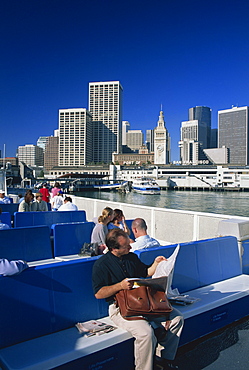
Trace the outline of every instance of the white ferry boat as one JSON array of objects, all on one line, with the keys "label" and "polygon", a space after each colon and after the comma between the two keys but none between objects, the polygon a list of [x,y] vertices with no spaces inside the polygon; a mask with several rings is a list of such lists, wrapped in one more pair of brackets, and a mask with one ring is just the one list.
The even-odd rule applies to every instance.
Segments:
[{"label": "white ferry boat", "polygon": [[137,192],[141,194],[147,194],[145,195],[152,194],[160,194],[160,188],[156,181],[152,179],[140,178],[142,179],[137,179],[133,181],[132,185],[132,189],[136,192]]}]

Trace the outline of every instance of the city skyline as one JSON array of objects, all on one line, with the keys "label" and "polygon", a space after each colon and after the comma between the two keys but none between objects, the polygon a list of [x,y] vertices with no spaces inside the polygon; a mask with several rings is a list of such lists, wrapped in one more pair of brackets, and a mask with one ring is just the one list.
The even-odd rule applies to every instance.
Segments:
[{"label": "city skyline", "polygon": [[217,128],[218,110],[230,109],[232,105],[249,106],[248,91],[248,22],[249,5],[247,1],[236,1],[236,8],[233,1],[218,1],[200,2],[195,0],[174,2],[165,0],[152,1],[128,0],[124,2],[92,0],[88,2],[78,0],[24,1],[11,0],[0,5],[2,17],[1,26],[1,89],[0,122],[3,130],[0,140],[0,150],[6,143],[6,156],[14,156],[18,145],[35,144],[39,136],[50,136],[58,126],[58,109],[77,108],[88,108],[88,82],[109,81],[120,81],[124,89],[122,120],[129,121],[131,130],[155,129],[162,104],[167,129],[171,137],[171,161],[179,160],[180,122],[188,120],[188,109],[197,106],[206,106],[212,108],[212,128]]}]

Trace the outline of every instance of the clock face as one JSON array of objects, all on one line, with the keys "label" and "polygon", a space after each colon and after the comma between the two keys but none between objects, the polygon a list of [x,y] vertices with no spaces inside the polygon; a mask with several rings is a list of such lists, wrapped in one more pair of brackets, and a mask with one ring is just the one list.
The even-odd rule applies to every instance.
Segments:
[{"label": "clock face", "polygon": [[163,145],[159,145],[158,144],[157,149],[159,152],[163,152],[164,150],[164,149]]}]

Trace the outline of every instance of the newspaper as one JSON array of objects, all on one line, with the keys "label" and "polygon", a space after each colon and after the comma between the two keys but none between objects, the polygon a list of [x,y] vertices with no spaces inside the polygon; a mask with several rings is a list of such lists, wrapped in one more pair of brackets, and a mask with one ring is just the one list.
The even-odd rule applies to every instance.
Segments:
[{"label": "newspaper", "polygon": [[201,300],[185,294],[180,294],[177,288],[173,289],[171,288],[173,278],[174,268],[175,263],[180,247],[180,245],[178,244],[171,256],[165,261],[160,262],[156,269],[155,273],[152,277],[152,281],[156,278],[165,277],[166,275],[167,279],[167,284],[165,290],[168,300],[172,303],[180,305],[184,305],[191,304],[195,302]]},{"label": "newspaper", "polygon": [[78,330],[81,334],[83,334],[88,337],[95,335],[101,335],[112,331],[117,328],[116,327],[97,320],[91,320],[86,322],[80,323],[78,323],[75,325]]}]

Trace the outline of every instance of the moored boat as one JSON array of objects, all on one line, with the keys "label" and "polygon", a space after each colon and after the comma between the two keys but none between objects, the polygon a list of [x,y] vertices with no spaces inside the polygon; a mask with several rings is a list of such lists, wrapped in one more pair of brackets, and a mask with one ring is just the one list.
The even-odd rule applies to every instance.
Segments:
[{"label": "moored boat", "polygon": [[140,178],[142,179],[137,179],[133,181],[132,185],[132,189],[136,192],[143,194],[149,195],[150,194],[160,194],[160,188],[156,181],[152,179]]}]

